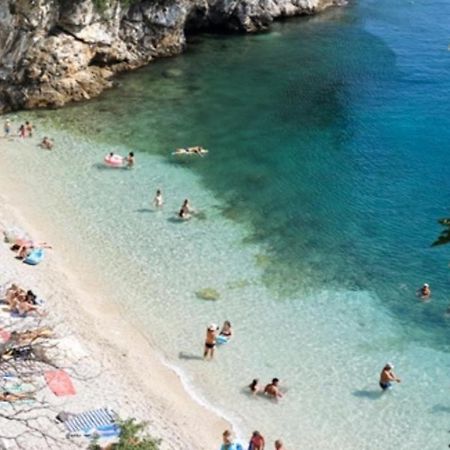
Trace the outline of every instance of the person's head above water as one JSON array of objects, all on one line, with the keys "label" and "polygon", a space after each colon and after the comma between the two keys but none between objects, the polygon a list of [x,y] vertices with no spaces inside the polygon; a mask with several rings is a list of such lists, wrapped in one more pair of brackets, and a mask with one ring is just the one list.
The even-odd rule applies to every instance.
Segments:
[{"label": "person's head above water", "polygon": [[279,379],[277,378],[273,378],[272,380],[272,384],[275,385],[277,385],[279,383]]},{"label": "person's head above water", "polygon": [[223,325],[225,327],[231,328],[231,324],[230,321],[226,320]]},{"label": "person's head above water", "polygon": [[275,449],[277,450],[281,450],[283,447],[283,442],[279,439],[275,441]]},{"label": "person's head above water", "polygon": [[161,191],[162,190],[158,189],[157,188],[156,195],[161,195]]},{"label": "person's head above water", "polygon": [[134,157],[134,153],[132,152],[130,152],[129,155],[130,157]]},{"label": "person's head above water", "polygon": [[384,370],[392,370],[394,368],[393,364],[390,363],[386,363],[385,368],[384,366]]},{"label": "person's head above water", "polygon": [[249,386],[252,390],[255,389],[259,381],[258,379],[253,379],[250,385]]},{"label": "person's head above water", "polygon": [[109,156],[112,157],[114,156],[114,153],[112,152],[110,152]]}]

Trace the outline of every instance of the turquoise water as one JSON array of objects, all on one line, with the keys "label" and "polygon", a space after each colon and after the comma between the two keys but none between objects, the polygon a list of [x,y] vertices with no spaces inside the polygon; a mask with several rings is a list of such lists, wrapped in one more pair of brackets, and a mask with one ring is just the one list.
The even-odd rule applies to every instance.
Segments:
[{"label": "turquoise water", "polygon": [[[258,428],[272,441],[282,435],[291,449],[438,449],[448,445],[448,370],[450,363],[446,309],[449,303],[448,248],[429,248],[439,231],[436,219],[448,215],[449,120],[448,113],[450,55],[446,20],[450,7],[446,2],[394,2],[365,0],[346,8],[333,10],[318,17],[276,23],[271,33],[253,36],[193,37],[186,55],[161,61],[119,79],[119,85],[98,99],[58,111],[39,111],[31,115],[45,132],[56,134],[58,145],[56,152],[14,155],[46,170],[28,172],[35,184],[30,195],[52,212],[48,225],[66,229],[80,247],[90,246],[89,257],[116,289],[116,299],[170,361],[180,368],[196,393],[233,418],[244,436]],[[228,318],[234,323],[237,336],[210,365],[198,360],[206,323]],[[264,381],[278,375],[289,391],[280,404],[247,397],[241,388],[257,375]],[[123,154],[134,149],[139,165],[134,171],[105,171],[93,164],[112,148]],[[386,361],[392,359],[403,382],[393,392],[379,396],[377,374]],[[206,158],[177,159],[169,154],[176,147],[198,144],[211,150]],[[179,224],[173,216],[186,196],[202,213],[201,218]],[[194,292],[210,286],[222,293],[218,302],[203,303]],[[432,302],[419,303],[414,292],[425,281],[432,285]],[[154,211],[150,203],[156,189],[162,187],[166,202],[163,211]]]}]

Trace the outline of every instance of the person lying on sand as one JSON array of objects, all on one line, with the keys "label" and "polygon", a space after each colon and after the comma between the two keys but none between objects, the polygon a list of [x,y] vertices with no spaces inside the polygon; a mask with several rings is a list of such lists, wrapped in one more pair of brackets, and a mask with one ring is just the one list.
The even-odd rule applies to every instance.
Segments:
[{"label": "person lying on sand", "polygon": [[30,393],[12,393],[8,391],[4,390],[6,391],[0,392],[0,402],[14,402],[20,400],[30,399],[34,399],[34,396]]},{"label": "person lying on sand", "polygon": [[23,331],[22,332],[14,331],[11,333],[10,340],[15,342],[20,345],[30,345],[34,341],[40,338],[48,338],[53,335],[53,331],[48,327],[41,327],[35,329]]},{"label": "person lying on sand", "polygon": [[38,248],[46,248],[50,249],[53,247],[46,242],[36,242],[31,240],[17,239],[11,248],[13,251],[17,250],[17,259],[24,259],[30,254],[33,249]]},{"label": "person lying on sand", "polygon": [[50,150],[52,149],[54,145],[54,141],[50,139],[46,136],[45,136],[39,145],[40,147],[44,149]]},{"label": "person lying on sand", "polygon": [[36,296],[30,290],[27,292],[23,289],[14,284],[6,290],[5,301],[11,311],[17,313],[22,316],[26,316],[28,313],[35,312],[41,316],[47,315],[39,311],[38,307],[35,302]]}]

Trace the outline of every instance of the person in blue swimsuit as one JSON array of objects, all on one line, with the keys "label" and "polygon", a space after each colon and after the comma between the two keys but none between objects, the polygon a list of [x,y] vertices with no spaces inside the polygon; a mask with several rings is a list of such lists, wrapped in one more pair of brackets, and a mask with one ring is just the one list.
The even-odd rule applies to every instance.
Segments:
[{"label": "person in blue swimsuit", "polygon": [[233,436],[231,431],[226,429],[223,433],[223,443],[220,449],[221,450],[243,450],[241,444],[237,443],[234,442]]},{"label": "person in blue swimsuit", "polygon": [[391,363],[387,363],[381,371],[379,385],[383,391],[385,391],[390,388],[392,387],[392,383],[395,382],[400,383],[401,381],[392,371],[394,367]]}]

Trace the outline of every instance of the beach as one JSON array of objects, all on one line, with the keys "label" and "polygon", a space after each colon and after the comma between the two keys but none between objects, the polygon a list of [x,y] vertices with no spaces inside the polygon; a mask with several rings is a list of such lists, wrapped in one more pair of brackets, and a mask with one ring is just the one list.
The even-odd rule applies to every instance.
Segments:
[{"label": "beach", "polygon": [[[47,300],[51,319],[65,318],[61,335],[74,335],[95,361],[101,360],[113,381],[99,383],[98,391],[112,387],[102,404],[153,422],[149,431],[171,448],[219,448],[222,430],[232,426],[244,446],[254,429],[261,432],[272,447],[275,439],[284,439],[287,449],[338,450],[434,450],[448,445],[449,289],[447,246],[430,247],[441,231],[437,219],[449,216],[448,151],[447,97],[449,92],[446,5],[398,4],[366,0],[316,16],[275,23],[269,33],[240,36],[192,36],[186,53],[176,58],[159,60],[140,70],[116,78],[117,86],[93,100],[57,110],[26,111],[8,115],[15,129],[28,119],[37,127],[33,139],[0,140],[0,177],[4,227],[21,226],[35,239],[53,244],[42,263],[33,268],[17,262],[6,245],[2,250],[6,267]],[[206,327],[231,321],[234,339],[217,348],[213,362],[202,359]],[[257,377],[261,386],[277,376],[284,396],[278,402],[250,393],[247,385]],[[137,160],[134,169],[112,169],[104,165],[104,157],[112,152],[124,156],[134,151]],[[390,362],[402,382],[385,393],[379,387],[380,370]],[[199,145],[209,150],[205,155],[173,155],[175,148]],[[180,221],[177,213],[186,198],[196,211],[191,220]],[[37,145],[44,135],[56,141],[54,151],[42,150]],[[426,303],[416,293],[425,282],[433,293]],[[100,404],[95,400],[77,403],[77,411]],[[156,208],[153,201],[158,188],[165,204]],[[127,405],[118,404],[121,395],[131,399]],[[214,292],[214,299],[205,300],[203,292]]]},{"label": "beach", "polygon": [[[148,431],[153,437],[162,439],[161,449],[208,449],[216,447],[223,430],[230,425],[214,412],[196,402],[183,386],[179,376],[165,363],[158,352],[139,331],[124,319],[120,308],[109,300],[110,292],[95,281],[95,274],[89,271],[88,261],[79,262],[85,270],[74,270],[67,266],[57,238],[30,219],[27,201],[23,198],[20,185],[12,172],[2,165],[0,180],[1,199],[0,212],[0,226],[2,230],[17,226],[34,236],[45,236],[54,246],[54,250],[48,250],[45,262],[38,266],[30,266],[15,258],[7,243],[2,243],[0,250],[0,263],[2,267],[1,284],[14,282],[37,293],[39,297],[45,299],[45,309],[49,316],[44,318],[13,318],[6,312],[0,313],[1,326],[11,331],[34,328],[44,325],[54,328],[56,345],[66,342],[66,347],[61,347],[61,354],[68,345],[68,356],[64,366],[73,379],[77,395],[59,398],[46,389],[42,376],[37,376],[33,383],[38,392],[35,406],[42,415],[50,419],[41,426],[58,441],[47,443],[27,433],[25,449],[58,448],[80,448],[86,441],[79,439],[72,442],[64,438],[66,431],[62,424],[56,425],[54,418],[61,411],[76,413],[100,407],[112,408],[123,419],[132,418],[149,423]],[[36,141],[2,140],[0,144],[3,154],[28,147],[35,151]],[[2,436],[15,435],[19,429],[16,422],[2,420]],[[6,448],[16,448],[12,442]],[[1,444],[8,445],[6,438]]]}]

